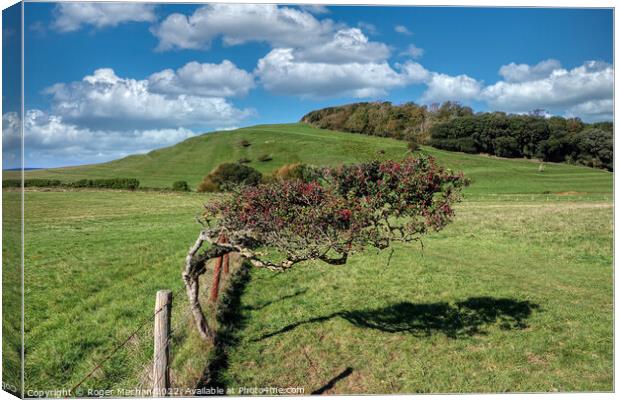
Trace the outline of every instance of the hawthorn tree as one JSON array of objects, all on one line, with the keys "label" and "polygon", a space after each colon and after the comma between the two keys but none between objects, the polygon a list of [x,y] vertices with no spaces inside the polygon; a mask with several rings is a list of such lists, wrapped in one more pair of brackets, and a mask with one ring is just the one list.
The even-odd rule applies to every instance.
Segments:
[{"label": "hawthorn tree", "polygon": [[206,262],[236,251],[253,266],[283,272],[304,261],[317,260],[336,265],[345,264],[349,255],[369,247],[385,250],[393,241],[406,242],[420,240],[425,233],[442,229],[452,219],[454,203],[459,201],[461,189],[470,182],[460,173],[454,173],[437,165],[432,157],[423,156],[416,158],[410,157],[401,162],[386,161],[319,169],[316,181],[288,180],[253,186],[239,187],[228,195],[205,206],[201,230],[196,241],[187,254],[183,277],[191,309],[200,335],[208,341],[213,335],[199,301],[199,278],[206,270]]}]

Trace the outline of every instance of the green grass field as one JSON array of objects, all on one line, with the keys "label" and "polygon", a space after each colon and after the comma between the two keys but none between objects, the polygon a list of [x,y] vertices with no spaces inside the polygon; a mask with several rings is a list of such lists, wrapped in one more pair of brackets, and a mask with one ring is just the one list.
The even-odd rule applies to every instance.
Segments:
[{"label": "green grass field", "polygon": [[239,342],[229,350],[229,366],[221,379],[230,386],[304,386],[307,392],[318,390],[345,370],[351,374],[339,380],[327,393],[412,393],[580,391],[612,391],[613,308],[611,203],[466,203],[460,207],[457,221],[447,229],[426,239],[423,253],[414,246],[397,246],[388,265],[389,251],[358,255],[342,268],[313,263],[279,276],[256,270],[242,300],[243,327],[238,332]]},{"label": "green grass field", "polygon": [[20,192],[4,192],[3,198],[2,231],[2,309],[3,313],[2,328],[3,341],[2,346],[3,353],[2,366],[2,379],[5,388],[15,394],[18,393],[21,383],[21,283],[21,196]]},{"label": "green grass field", "polygon": [[[346,265],[337,267],[308,262],[283,275],[261,270],[252,271],[235,313],[233,338],[223,350],[226,362],[213,378],[225,386],[302,386],[306,393],[376,393],[613,390],[612,173],[562,164],[550,164],[539,174],[537,163],[526,160],[507,160],[424,149],[446,165],[463,171],[474,180],[457,212],[455,223],[425,239],[423,252],[419,245],[402,245],[390,250],[355,255]],[[180,274],[185,253],[200,229],[193,219],[209,197],[197,193],[83,191],[26,191],[26,327],[26,389],[70,388],[153,312],[155,291],[166,288],[175,291],[172,379],[176,387],[194,386],[208,368],[212,353],[202,344],[189,323]],[[272,153],[273,162],[252,164],[266,172],[286,162],[303,161],[318,165],[404,156],[405,144],[392,140],[317,130],[297,125],[255,127],[195,138],[174,147],[97,166],[28,172],[29,176],[52,176],[67,180],[86,177],[135,176],[148,186],[165,186],[181,178],[195,185],[203,175],[220,162]],[[85,383],[82,388],[108,389],[146,386],[153,351],[149,324]],[[243,137],[254,144],[245,150],[236,144]]]},{"label": "green grass field", "polygon": [[[26,172],[26,178],[49,178],[71,181],[86,178],[126,177],[139,179],[142,186],[157,187],[170,187],[175,180],[186,180],[193,188],[216,166],[225,162],[234,162],[244,157],[253,161],[249,164],[266,174],[287,163],[301,162],[322,166],[366,161],[370,159],[402,159],[407,153],[406,142],[391,139],[317,129],[301,124],[285,124],[250,127],[227,132],[211,133],[189,139],[172,147],[156,150],[144,155],[136,155],[103,164]],[[586,194],[610,199],[612,174],[606,171],[563,164],[546,163],[544,173],[538,173],[539,163],[521,159],[504,159],[444,151],[424,146],[422,151],[435,156],[441,164],[456,170],[463,170],[475,183],[466,192],[471,195],[492,196],[498,195],[564,193],[570,192],[574,195]],[[267,162],[256,161],[262,154],[271,154],[274,160]],[[244,148],[239,142],[245,138],[252,145]]]},{"label": "green grass field", "polygon": [[[25,267],[26,299],[25,327],[26,333],[26,389],[69,388],[83,377],[118,343],[125,339],[153,313],[155,292],[160,289],[171,289],[178,295],[183,285],[180,276],[182,261],[186,248],[196,234],[196,224],[193,218],[200,208],[205,196],[103,191],[84,191],[80,192],[26,192],[26,263]],[[140,386],[144,380],[145,367],[152,359],[152,323],[147,323],[136,339],[104,365],[103,369],[86,383],[85,388],[126,388]],[[184,297],[176,295],[173,318],[186,320]],[[186,342],[187,329],[179,329],[175,334],[175,344]],[[175,345],[175,352],[182,348]]]}]

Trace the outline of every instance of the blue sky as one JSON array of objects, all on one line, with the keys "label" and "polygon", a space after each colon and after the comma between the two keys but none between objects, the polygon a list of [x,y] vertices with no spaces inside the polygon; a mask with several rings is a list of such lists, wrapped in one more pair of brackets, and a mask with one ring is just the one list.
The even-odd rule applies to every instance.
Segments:
[{"label": "blue sky", "polygon": [[[168,145],[205,131],[258,124],[296,121],[311,109],[357,101],[387,100],[396,103],[410,101],[425,104],[453,99],[472,106],[476,111],[493,110],[522,113],[541,107],[553,115],[578,116],[586,121],[611,120],[613,107],[613,13],[604,9],[549,9],[350,6],[317,7],[229,5],[164,5],[85,3],[26,3],[25,20],[25,88],[26,162],[28,167],[55,166],[100,162]],[[8,123],[12,105],[5,102],[3,126]]]}]

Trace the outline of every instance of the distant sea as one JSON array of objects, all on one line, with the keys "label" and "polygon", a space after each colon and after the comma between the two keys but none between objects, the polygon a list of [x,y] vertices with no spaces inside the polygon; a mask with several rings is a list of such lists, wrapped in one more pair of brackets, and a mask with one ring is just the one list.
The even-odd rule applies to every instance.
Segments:
[{"label": "distant sea", "polygon": [[[18,171],[22,169],[20,168],[10,168],[6,169],[2,169],[5,171]],[[45,169],[47,168],[24,168],[24,170],[36,170]]]}]

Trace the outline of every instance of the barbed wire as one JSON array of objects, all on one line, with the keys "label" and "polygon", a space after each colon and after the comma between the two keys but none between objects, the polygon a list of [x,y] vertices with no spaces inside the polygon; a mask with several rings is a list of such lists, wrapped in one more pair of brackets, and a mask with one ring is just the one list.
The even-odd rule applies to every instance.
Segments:
[{"label": "barbed wire", "polygon": [[[120,350],[130,343],[133,338],[137,337],[140,332],[144,327],[155,319],[155,318],[163,309],[170,305],[165,304],[155,311],[141,322],[125,339],[120,342],[104,357],[76,384],[68,392],[72,394],[85,382],[95,374],[107,362]],[[172,292],[172,297],[174,298],[182,291],[186,289],[183,286]]]},{"label": "barbed wire", "polygon": [[[169,351],[174,340],[175,334],[182,332],[183,326],[187,326],[188,319],[192,317],[191,309],[188,306],[179,318],[172,318],[175,314],[171,315],[171,325],[164,347],[164,351],[152,357],[143,370],[142,376],[149,379],[139,378],[138,389],[140,390],[150,382],[151,384],[158,383],[165,377],[165,374],[159,377],[158,382],[154,382],[153,370],[153,366],[166,351],[165,350]],[[145,327],[154,321],[155,317],[170,304],[165,304],[155,311],[141,322],[125,339],[121,341],[108,353],[76,384],[68,391],[70,395],[75,394],[76,390],[95,374],[99,370],[118,352],[132,342],[132,339],[136,338]],[[172,299],[176,298],[179,294],[185,291],[185,287],[182,286],[172,292]],[[227,274],[223,274],[222,279],[227,280],[232,270]],[[173,312],[178,308],[172,307]]]},{"label": "barbed wire", "polygon": [[[165,343],[164,347],[164,351],[160,352],[148,365],[152,373],[153,371],[153,366],[159,361],[160,357],[166,354],[166,350],[170,352],[171,344],[175,338],[175,333],[182,331],[183,326],[186,326],[188,319],[192,316],[191,311],[188,307],[182,317],[177,319],[176,326],[171,326],[170,331]],[[157,382],[152,382],[152,387],[159,386],[163,378],[165,378],[165,375],[161,375]],[[169,354],[167,355],[170,357],[169,362],[173,360],[173,355]],[[151,380],[152,380],[156,377],[153,376]]]}]

